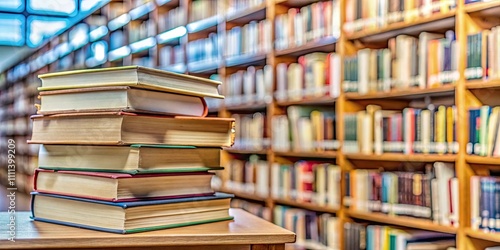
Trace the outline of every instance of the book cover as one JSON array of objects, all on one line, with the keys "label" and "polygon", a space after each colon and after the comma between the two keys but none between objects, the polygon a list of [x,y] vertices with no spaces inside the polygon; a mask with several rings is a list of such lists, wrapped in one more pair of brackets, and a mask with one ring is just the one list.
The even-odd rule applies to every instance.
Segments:
[{"label": "book cover", "polygon": [[234,219],[230,216],[221,218],[215,218],[207,220],[193,220],[189,222],[177,223],[170,224],[159,226],[148,226],[131,229],[127,229],[119,230],[110,228],[98,227],[83,224],[45,218],[37,215],[37,211],[35,208],[35,202],[38,196],[42,196],[75,201],[83,203],[94,204],[99,204],[104,206],[115,207],[125,210],[132,208],[168,204],[196,202],[224,199],[229,199],[234,197],[234,195],[223,193],[216,193],[210,196],[194,197],[154,200],[140,201],[118,202],[114,202],[102,201],[91,199],[82,198],[52,194],[44,194],[37,192],[32,192],[31,207],[31,217],[33,220],[58,224],[88,229],[122,234],[135,233],[171,228],[193,225],[208,223]]}]

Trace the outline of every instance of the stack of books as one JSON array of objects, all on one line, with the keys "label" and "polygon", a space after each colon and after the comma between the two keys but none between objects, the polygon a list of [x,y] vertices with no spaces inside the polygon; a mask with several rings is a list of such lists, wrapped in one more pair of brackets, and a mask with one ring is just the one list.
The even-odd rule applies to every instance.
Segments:
[{"label": "stack of books", "polygon": [[234,119],[206,118],[207,108],[203,97],[222,98],[217,89],[220,82],[136,66],[125,67],[75,71],[40,75],[43,86],[39,88],[41,102],[37,115],[33,116],[33,131],[30,143],[42,144],[39,153],[39,167],[36,171],[32,205],[32,216],[35,220],[118,233],[132,233],[233,219],[228,212],[232,195],[214,192],[210,185],[214,170],[221,170],[220,155],[222,147],[230,147],[234,141]]}]

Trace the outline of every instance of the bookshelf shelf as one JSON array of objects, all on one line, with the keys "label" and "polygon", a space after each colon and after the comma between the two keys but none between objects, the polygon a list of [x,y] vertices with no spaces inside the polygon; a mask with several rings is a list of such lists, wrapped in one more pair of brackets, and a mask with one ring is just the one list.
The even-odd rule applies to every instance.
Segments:
[{"label": "bookshelf shelf", "polygon": [[176,64],[170,65],[161,67],[162,70],[171,71],[171,72],[180,73],[185,73],[187,69],[186,65],[183,63],[178,63]]},{"label": "bookshelf shelf", "polygon": [[443,162],[455,162],[457,157],[453,154],[445,154],[441,155],[437,154],[409,154],[411,155],[396,153],[386,153],[379,155],[369,155],[358,153],[354,154],[350,153],[348,154],[344,154],[348,160],[371,161],[390,161],[413,162],[434,162],[438,161]]},{"label": "bookshelf shelf", "polygon": [[276,51],[275,54],[277,56],[300,56],[313,52],[317,52],[321,51],[324,52],[330,52],[334,51],[335,43],[337,42],[338,38],[334,37],[324,37],[326,38],[317,39],[319,40],[309,42],[301,46]]},{"label": "bookshelf shelf", "polygon": [[256,54],[258,55],[252,54],[244,54],[242,55],[234,56],[227,58],[226,57],[225,64],[226,62],[226,67],[241,67],[253,65],[265,65],[267,55],[263,54]]},{"label": "bookshelf shelf", "polygon": [[317,2],[317,0],[277,0],[276,3],[277,4],[283,4],[290,7],[300,7],[311,4]]},{"label": "bookshelf shelf", "polygon": [[179,6],[180,0],[156,0],[157,5],[160,7],[170,7],[170,8]]},{"label": "bookshelf shelf", "polygon": [[488,241],[493,242],[500,243],[500,233],[487,233],[476,230],[474,230],[470,228],[466,228],[465,231],[466,235],[472,238]]},{"label": "bookshelf shelf", "polygon": [[487,157],[474,155],[467,155],[465,158],[466,162],[470,163],[469,164],[488,165],[500,165],[500,158]]},{"label": "bookshelf shelf", "polygon": [[346,93],[345,95],[346,99],[355,100],[362,100],[385,99],[394,99],[413,100],[419,98],[430,97],[434,97],[453,96],[455,93],[455,85],[445,85],[440,87],[423,89],[417,88],[412,88],[404,90],[396,90],[388,92],[377,92],[365,94],[351,93]]},{"label": "bookshelf shelf", "polygon": [[474,16],[480,16],[484,17],[491,16],[497,16],[500,11],[500,2],[498,1],[491,1],[489,2],[479,2],[465,5],[465,11],[470,14]]},{"label": "bookshelf shelf", "polygon": [[325,97],[303,99],[303,100],[298,101],[287,101],[277,102],[277,105],[280,106],[284,107],[294,105],[331,105],[335,103],[337,99],[329,96],[323,96]]},{"label": "bookshelf shelf", "polygon": [[331,213],[336,213],[340,210],[338,208],[323,206],[305,202],[299,202],[288,199],[281,199],[273,198],[274,201],[279,204],[284,205],[301,208],[320,212]]},{"label": "bookshelf shelf", "polygon": [[494,79],[490,80],[485,80],[487,81],[480,80],[470,81],[466,82],[466,87],[469,89],[474,89],[493,88],[500,88],[500,79]]},{"label": "bookshelf shelf", "polygon": [[217,25],[221,22],[221,18],[218,14],[214,16],[200,20],[189,23],[186,25],[187,31],[190,34],[201,32],[209,32],[214,31],[214,33],[217,29]]},{"label": "bookshelf shelf", "polygon": [[217,61],[209,60],[211,61],[206,61],[192,62],[187,65],[188,72],[193,73],[204,73],[208,74],[212,73],[216,73],[219,67],[219,62]]},{"label": "bookshelf shelf", "polygon": [[255,201],[264,202],[266,201],[266,198],[261,197],[254,194],[247,193],[243,192],[238,192],[232,189],[230,190],[225,188],[221,188],[221,189],[217,191],[221,191],[219,192],[231,193],[235,195],[235,196],[241,198]]},{"label": "bookshelf shelf", "polygon": [[338,157],[338,153],[335,151],[315,152],[284,152],[274,151],[274,152],[276,156],[287,157],[307,158],[327,159],[334,159]]},{"label": "bookshelf shelf", "polygon": [[407,227],[426,230],[451,234],[456,234],[459,229],[449,226],[445,226],[434,223],[432,221],[424,219],[420,219],[406,216],[390,216],[382,213],[368,212],[362,212],[350,210],[349,209],[348,214],[350,217],[362,220],[377,222],[387,224],[405,227]]},{"label": "bookshelf shelf", "polygon": [[264,149],[262,150],[256,150],[238,149],[223,149],[227,152],[233,154],[251,155],[253,154],[260,155],[266,155],[268,152],[269,151]]},{"label": "bookshelf shelf", "polygon": [[267,5],[264,1],[262,4],[248,8],[248,9],[242,11],[238,11],[234,13],[229,14],[226,18],[226,22],[230,22],[243,24],[248,23],[251,21],[258,21],[262,20],[266,18],[266,9]]},{"label": "bookshelf shelf", "polygon": [[420,18],[416,21],[412,22],[400,22],[391,24],[384,28],[378,29],[374,29],[367,31],[359,31],[347,36],[347,40],[360,40],[364,42],[371,43],[387,41],[390,38],[395,37],[400,34],[417,35],[422,32],[426,31],[430,32],[444,31],[455,28],[455,10],[451,10],[450,12],[442,14],[435,14],[427,18]]},{"label": "bookshelf shelf", "polygon": [[260,102],[256,103],[252,103],[239,105],[225,106],[225,109],[229,111],[263,111],[266,109],[267,105],[265,102]]}]

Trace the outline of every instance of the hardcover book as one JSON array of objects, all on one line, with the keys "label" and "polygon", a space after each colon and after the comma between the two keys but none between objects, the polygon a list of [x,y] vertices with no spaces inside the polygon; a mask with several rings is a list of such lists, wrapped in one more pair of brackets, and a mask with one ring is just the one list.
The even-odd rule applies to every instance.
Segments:
[{"label": "hardcover book", "polygon": [[111,86],[133,86],[139,88],[150,89],[180,94],[207,97],[223,98],[218,91],[219,82],[195,76],[180,74],[139,66],[125,66],[121,67],[115,67],[99,69],[92,69],[76,70],[38,75],[42,82],[42,87],[39,88],[40,91],[51,90],[92,87]]},{"label": "hardcover book", "polygon": [[166,115],[175,115],[205,117],[208,111],[205,100],[201,97],[176,94],[164,92],[133,88],[126,86],[113,86],[109,87],[83,88],[46,91],[41,91],[39,94],[41,102],[40,108],[37,113],[40,114],[51,114],[81,112],[110,111],[121,111],[137,113],[148,113]]},{"label": "hardcover book", "polygon": [[167,172],[192,172],[214,170],[219,170],[223,169],[220,162],[221,148],[182,146],[154,145],[145,145],[136,144],[128,146],[105,146],[83,145],[41,145],[38,156],[38,166],[43,169],[64,170],[90,171],[101,172],[117,172],[133,174]]},{"label": "hardcover book", "polygon": [[210,195],[214,193],[211,187],[211,179],[214,174],[206,172],[176,173],[147,174],[135,175],[119,173],[94,172],[72,171],[59,171],[36,169],[34,179],[34,190],[43,193],[50,193],[116,202],[146,199],[152,199],[198,196]]},{"label": "hardcover book", "polygon": [[175,117],[165,117],[142,115],[123,112],[98,112],[94,113],[84,113],[62,114],[48,116],[32,115],[33,125],[32,139],[28,143],[53,144],[74,144],[107,145],[154,144],[182,145],[214,147],[230,147],[234,142],[234,119],[222,118]]},{"label": "hardcover book", "polygon": [[46,222],[82,228],[123,234],[134,233],[171,228],[215,222],[234,219],[229,214],[230,200],[234,195],[219,193],[209,196],[169,199],[126,202],[111,202],[57,195],[32,192],[31,209],[32,213],[31,217],[36,221]]}]

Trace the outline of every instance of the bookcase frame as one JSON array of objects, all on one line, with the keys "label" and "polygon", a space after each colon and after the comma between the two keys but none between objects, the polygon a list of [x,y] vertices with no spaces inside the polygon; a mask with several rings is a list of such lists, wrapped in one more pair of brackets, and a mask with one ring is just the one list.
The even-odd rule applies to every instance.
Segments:
[{"label": "bookcase frame", "polygon": [[[344,131],[344,114],[361,110],[366,104],[371,103],[400,108],[404,108],[410,99],[427,97],[438,98],[443,96],[454,97],[457,110],[457,120],[459,152],[453,155],[448,154],[437,155],[385,153],[381,155],[346,154],[340,150],[332,152],[276,152],[271,149],[254,151],[250,150],[228,149],[223,153],[223,160],[227,162],[236,155],[249,155],[254,154],[265,156],[269,163],[276,162],[281,158],[290,159],[320,159],[334,163],[340,166],[343,173],[357,168],[357,162],[433,162],[438,161],[455,163],[455,168],[460,187],[459,220],[460,224],[458,228],[439,225],[426,220],[400,216],[390,216],[379,213],[369,213],[354,211],[341,205],[338,209],[329,208],[282,199],[275,199],[270,196],[263,198],[252,194],[236,193],[236,197],[263,203],[272,210],[277,204],[334,214],[341,220],[339,231],[341,250],[344,246],[343,223],[356,220],[456,234],[457,249],[483,249],[489,246],[500,245],[500,233],[486,233],[471,230],[470,225],[470,179],[472,175],[489,175],[489,170],[500,170],[500,158],[483,157],[466,154],[466,145],[468,141],[468,109],[486,104],[493,105],[500,105],[494,98],[484,98],[485,95],[494,96],[500,92],[500,79],[467,81],[464,75],[466,64],[467,35],[500,24],[500,20],[494,17],[500,13],[500,1],[483,2],[465,5],[463,0],[458,0],[455,9],[443,14],[439,14],[409,22],[396,23],[375,31],[359,32],[349,35],[342,29],[340,38],[336,39],[327,38],[307,43],[302,46],[278,51],[274,49],[266,55],[239,56],[232,58],[220,58],[219,67],[212,65],[203,65],[192,71],[185,65],[173,65],[164,69],[176,68],[178,72],[207,77],[211,74],[218,73],[222,79],[238,70],[254,64],[270,64],[275,70],[277,63],[294,61],[297,56],[316,51],[334,51],[339,54],[342,61],[347,55],[351,55],[361,48],[380,43],[400,34],[416,35],[421,32],[451,29],[455,30],[459,51],[459,60],[458,64],[459,80],[453,85],[446,85],[437,88],[397,90],[381,93],[369,93],[365,95],[341,92],[340,96],[336,98],[327,97],[304,101],[263,103],[250,105],[228,106],[222,104],[220,108],[210,112],[222,117],[228,117],[233,113],[265,110],[267,122],[266,134],[271,135],[271,120],[273,116],[285,113],[285,107],[292,105],[328,105],[335,109],[336,117],[337,137],[342,144]],[[184,36],[174,39],[174,44],[179,44],[185,48],[189,41],[207,37],[207,30],[219,33],[232,27],[234,21],[247,21],[265,18],[271,22],[274,39],[274,20],[276,15],[286,12],[290,6],[306,5],[317,1],[311,0],[267,0],[262,4],[223,18],[214,26],[203,27]],[[58,69],[58,61],[45,65],[36,71],[7,80],[8,76],[19,65],[35,60],[37,55],[54,50],[59,44],[67,41],[68,32],[64,32],[43,45],[32,55],[0,75],[0,94],[5,93],[21,84],[25,86],[30,104],[36,101],[37,92],[33,89],[41,84],[36,75]],[[189,13],[191,0],[171,0],[164,3],[163,7],[157,6],[145,15],[157,22],[159,21],[158,8],[170,9],[181,6]],[[120,59],[104,62],[102,66],[107,67],[130,63],[138,55],[130,54]],[[25,113],[4,115],[0,120],[6,123],[18,117],[25,117],[27,125],[34,109],[27,109]],[[28,125],[24,132],[5,132],[0,135],[2,140],[16,136],[29,137],[31,132]],[[158,44],[148,50],[157,68],[159,63],[159,50],[164,44]],[[18,100],[13,97],[0,101],[0,109],[8,109]],[[346,17],[346,0],[340,0],[340,19],[343,27]],[[108,4],[99,10],[97,14],[108,17],[111,11]],[[110,2],[123,2],[129,11],[132,7],[131,0],[115,1]],[[342,173],[341,186],[341,195],[345,194],[344,186],[346,181]],[[74,64],[78,50],[69,53]],[[126,42],[130,26],[126,25],[124,29]],[[109,43],[110,33],[100,39]],[[225,1],[221,1],[220,11],[224,11]],[[90,43],[83,46],[80,50],[87,50]],[[23,153],[22,155],[34,157],[33,153]],[[223,188],[220,190],[235,193]],[[227,173],[222,176],[227,179]]]}]

